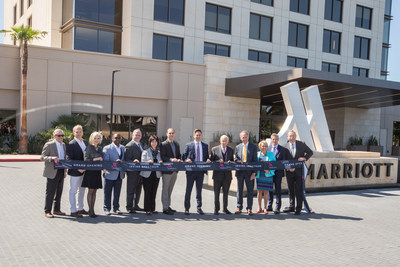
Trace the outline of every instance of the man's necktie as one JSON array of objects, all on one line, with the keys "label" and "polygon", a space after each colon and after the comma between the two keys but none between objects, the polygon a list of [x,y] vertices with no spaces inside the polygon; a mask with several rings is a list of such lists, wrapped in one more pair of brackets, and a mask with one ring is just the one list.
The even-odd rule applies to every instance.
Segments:
[{"label": "man's necktie", "polygon": [[199,143],[196,143],[197,148],[196,157],[196,161],[200,161],[200,150]]},{"label": "man's necktie", "polygon": [[143,151],[143,148],[142,148],[140,143],[138,143],[138,146],[141,151]]},{"label": "man's necktie", "polygon": [[276,155],[276,145],[275,147],[274,145],[273,150],[274,155]]},{"label": "man's necktie", "polygon": [[295,157],[294,146],[294,144],[291,144],[291,153],[292,157]]},{"label": "man's necktie", "polygon": [[226,161],[226,148],[222,150],[222,152],[224,163]]},{"label": "man's necktie", "polygon": [[171,147],[173,154],[174,158],[176,158],[176,149],[174,143],[175,142],[170,142]]},{"label": "man's necktie", "polygon": [[244,145],[243,148],[243,162],[247,162],[247,152],[246,145]]}]

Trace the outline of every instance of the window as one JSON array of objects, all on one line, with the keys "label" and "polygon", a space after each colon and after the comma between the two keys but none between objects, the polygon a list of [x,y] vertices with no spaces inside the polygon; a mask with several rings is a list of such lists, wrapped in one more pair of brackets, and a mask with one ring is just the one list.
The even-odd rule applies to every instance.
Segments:
[{"label": "window", "polygon": [[343,0],[325,0],[325,16],[324,16],[326,20],[329,20],[337,22],[342,22],[342,10]]},{"label": "window", "polygon": [[15,25],[17,20],[17,5],[15,5],[13,9],[13,25]]},{"label": "window", "polygon": [[121,54],[121,33],[117,32],[107,31],[98,29],[75,26],[74,49],[79,50],[98,52],[105,53],[117,54]]},{"label": "window", "polygon": [[355,36],[354,45],[354,57],[357,58],[365,59],[369,59],[369,53],[370,39],[357,36]]},{"label": "window", "polygon": [[32,4],[33,0],[28,0],[27,3],[27,7],[29,8]]},{"label": "window", "polygon": [[204,45],[204,55],[209,54],[217,55],[222,56],[230,57],[230,47],[228,46],[217,44],[216,44],[205,42]]},{"label": "window", "polygon": [[154,20],[171,23],[180,25],[184,25],[184,11],[185,1],[183,0],[155,0],[154,3]]},{"label": "window", "polygon": [[338,64],[330,63],[326,62],[322,62],[322,71],[338,73],[340,72],[340,65]]},{"label": "window", "polygon": [[24,0],[20,0],[20,15],[21,17],[24,13]]},{"label": "window", "polygon": [[358,5],[357,4],[356,11],[356,27],[359,27],[367,29],[371,29],[372,10],[373,9],[365,7]]},{"label": "window", "polygon": [[224,7],[211,4],[207,3],[206,7],[205,30],[214,31],[222,33],[230,34],[231,32],[231,9],[229,8]]},{"label": "window", "polygon": [[31,15],[28,19],[27,25],[32,28],[32,17]]},{"label": "window", "polygon": [[289,30],[288,45],[303,48],[308,48],[308,27],[307,25],[299,24],[293,22],[289,22]]},{"label": "window", "polygon": [[368,77],[369,71],[368,69],[363,68],[353,67],[353,76]]},{"label": "window", "polygon": [[304,14],[309,15],[309,0],[290,0],[290,11],[291,11]]},{"label": "window", "polygon": [[333,31],[328,30],[324,30],[323,37],[323,52],[331,53],[336,54],[340,54],[340,43],[341,33]]},{"label": "window", "polygon": [[388,71],[388,59],[389,49],[388,45],[384,44],[383,43],[382,50],[381,68],[381,75],[385,77],[388,76],[389,72]]},{"label": "window", "polygon": [[272,18],[251,13],[250,16],[250,31],[249,38],[254,39],[270,42],[271,42],[272,36]]},{"label": "window", "polygon": [[93,0],[89,1],[85,0],[75,0],[75,18],[80,19],[89,20],[95,22],[122,26],[122,0],[116,0],[112,1],[108,0]]},{"label": "window", "polygon": [[259,3],[265,5],[269,6],[273,6],[273,0],[251,0],[251,2]]},{"label": "window", "polygon": [[290,66],[300,68],[307,68],[307,59],[300,58],[289,56],[287,58],[287,66]]},{"label": "window", "polygon": [[248,53],[248,59],[250,60],[262,62],[269,63],[271,63],[271,53],[259,51],[253,50],[249,50]]},{"label": "window", "polygon": [[183,58],[183,40],[184,39],[175,37],[156,34],[153,34],[153,54],[152,58],[154,59],[171,60],[182,60]]}]

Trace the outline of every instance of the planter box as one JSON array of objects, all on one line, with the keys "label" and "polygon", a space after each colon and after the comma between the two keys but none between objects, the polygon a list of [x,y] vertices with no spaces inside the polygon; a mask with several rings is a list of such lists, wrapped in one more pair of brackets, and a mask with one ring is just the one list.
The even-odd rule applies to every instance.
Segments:
[{"label": "planter box", "polygon": [[375,152],[379,152],[382,156],[383,152],[383,146],[368,146],[368,151]]},{"label": "planter box", "polygon": [[400,146],[392,146],[392,155],[395,156],[400,156]]},{"label": "planter box", "polygon": [[368,151],[368,147],[364,145],[349,145],[346,147],[348,151]]}]

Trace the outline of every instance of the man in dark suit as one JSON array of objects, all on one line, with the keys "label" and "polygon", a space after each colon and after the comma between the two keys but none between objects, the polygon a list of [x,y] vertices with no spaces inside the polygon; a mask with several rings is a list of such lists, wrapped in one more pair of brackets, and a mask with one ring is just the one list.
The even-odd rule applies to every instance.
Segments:
[{"label": "man in dark suit", "polygon": [[[256,171],[236,171],[237,183],[237,209],[234,214],[241,214],[243,207],[243,196],[244,182],[246,183],[247,193],[247,207],[246,207],[248,215],[252,215],[253,193],[254,187],[254,183]],[[257,146],[249,142],[249,133],[244,130],[240,134],[240,140],[243,142],[235,147],[235,161],[239,163],[252,162],[257,162]]]},{"label": "man in dark suit", "polygon": [[[136,210],[142,210],[138,206],[139,201],[141,192],[141,177],[138,171],[127,171],[127,193],[126,208],[129,213],[136,213],[135,209]],[[132,134],[132,139],[125,147],[125,161],[129,161],[139,163],[141,160],[141,156],[143,149],[141,146],[140,141],[142,137],[141,129],[135,129]]]},{"label": "man in dark suit", "polygon": [[65,159],[66,150],[66,146],[63,140],[64,136],[64,132],[60,129],[56,129],[53,133],[54,140],[46,143],[43,148],[40,159],[42,161],[44,161],[44,169],[43,176],[47,178],[46,188],[45,207],[44,209],[46,218],[53,218],[54,216],[51,212],[54,200],[54,215],[65,215],[65,213],[60,210],[62,192],[63,190],[64,179],[66,176],[66,170],[62,169],[54,169],[54,163],[58,163],[60,159]]},{"label": "man in dark suit", "polygon": [[[275,170],[275,174],[273,177],[273,181],[275,189],[276,201],[276,205],[274,210],[274,214],[278,214],[280,213],[281,203],[281,186],[282,178],[284,175],[284,170]],[[286,160],[287,152],[286,148],[283,147],[278,144],[279,140],[279,136],[275,133],[274,132],[271,136],[271,144],[267,150],[273,152],[277,161],[284,160]],[[273,191],[269,191],[269,198],[267,211],[272,211],[274,193]]]},{"label": "man in dark suit", "polygon": [[[208,145],[201,141],[202,135],[202,131],[199,129],[195,129],[193,135],[194,141],[187,144],[186,145],[182,158],[185,161],[189,163],[196,162],[210,162],[208,151]],[[186,189],[185,196],[185,215],[190,215],[189,211],[190,207],[190,201],[191,193],[193,185],[196,180],[196,189],[197,211],[200,214],[204,214],[203,210],[201,209],[202,205],[202,189],[205,171],[186,171],[187,179]]]},{"label": "man in dark suit", "polygon": [[[295,215],[300,215],[302,208],[302,201],[303,203],[302,194],[302,168],[292,169],[286,170],[286,174],[289,193],[289,207],[285,208],[283,212],[295,212]],[[295,159],[301,162],[303,162],[307,160],[313,155],[313,151],[303,142],[296,140],[296,134],[293,130],[289,130],[287,134],[288,143],[284,145],[287,150],[287,159],[291,160]],[[296,207],[295,204],[295,198],[296,200]]]},{"label": "man in dark suit", "polygon": [[[168,128],[166,134],[168,139],[161,143],[161,149],[160,147],[161,158],[163,162],[178,162],[182,161],[181,158],[180,147],[178,143],[174,141],[175,137],[175,132],[173,128]],[[162,197],[163,213],[168,215],[172,215],[177,211],[170,207],[171,203],[171,196],[173,188],[177,178],[177,172],[163,172],[162,179]]]},{"label": "man in dark suit", "polygon": [[[76,169],[68,169],[68,175],[70,175],[70,184],[69,199],[71,207],[71,216],[79,218],[83,215],[88,215],[88,212],[84,210],[84,202],[85,188],[81,186],[84,173],[84,170]],[[83,139],[83,127],[80,125],[75,125],[73,131],[74,139],[70,141],[67,147],[67,159],[72,160],[84,160],[84,152],[88,144],[86,140]],[[76,196],[78,193],[78,204],[77,206]]]},{"label": "man in dark suit", "polygon": [[[218,216],[220,208],[220,203],[219,198],[221,187],[223,192],[223,212],[226,214],[232,214],[227,208],[228,204],[228,195],[230,186],[232,179],[232,171],[214,171],[213,174],[214,193],[215,203],[215,207],[214,214]],[[213,147],[211,151],[211,158],[210,156],[211,161],[225,162],[229,162],[234,160],[234,152],[232,148],[228,146],[229,140],[228,136],[222,135],[220,138],[220,143],[221,145]]]}]

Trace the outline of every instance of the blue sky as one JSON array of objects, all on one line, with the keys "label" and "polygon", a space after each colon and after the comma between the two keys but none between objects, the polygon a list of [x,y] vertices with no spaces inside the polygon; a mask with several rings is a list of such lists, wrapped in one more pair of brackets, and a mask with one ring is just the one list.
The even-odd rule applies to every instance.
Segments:
[{"label": "blue sky", "polygon": [[[400,27],[400,1],[396,0],[392,0],[392,13],[393,19],[391,23],[391,31],[390,40],[391,48],[389,51],[389,64],[388,66],[390,74],[387,80],[400,81],[400,33],[399,35]],[[0,29],[3,29],[4,17],[4,0],[0,0]],[[3,34],[0,34],[0,43],[3,43]]]}]

